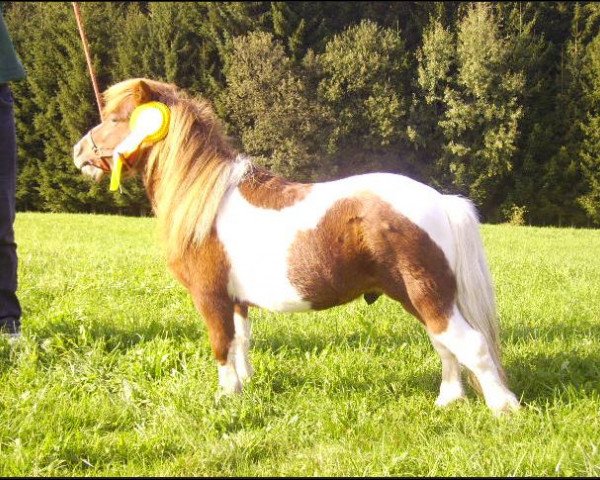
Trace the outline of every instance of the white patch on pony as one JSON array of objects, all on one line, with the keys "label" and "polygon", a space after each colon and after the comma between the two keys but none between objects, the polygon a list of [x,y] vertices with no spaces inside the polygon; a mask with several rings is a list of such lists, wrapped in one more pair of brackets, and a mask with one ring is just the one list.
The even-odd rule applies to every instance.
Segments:
[{"label": "white patch on pony", "polygon": [[462,383],[460,365],[453,354],[430,334],[429,335],[433,345],[440,356],[442,365],[442,378],[439,395],[436,400],[435,405],[442,407],[446,406],[455,401],[464,398],[465,395]]},{"label": "white patch on pony", "polygon": [[491,410],[498,413],[519,408],[519,402],[513,393],[503,385],[491,356],[483,335],[470,327],[455,307],[445,332],[437,334],[430,334],[432,338],[441,344],[454,354],[458,360],[475,374],[481,386],[486,403]]},{"label": "white patch on pony", "polygon": [[231,190],[222,203],[216,221],[217,234],[227,253],[231,266],[228,287],[230,295],[239,301],[245,301],[273,311],[305,311],[311,308],[311,303],[303,299],[288,279],[288,252],[299,232],[314,229],[327,212],[337,201],[367,192],[379,197],[398,212],[426,231],[444,252],[450,265],[454,265],[455,257],[453,240],[448,219],[442,204],[442,195],[434,189],[404,176],[384,173],[375,173],[351,177],[331,182],[314,184],[306,197],[293,205],[279,210],[257,207],[248,202],[237,188]]},{"label": "white patch on pony", "polygon": [[230,346],[227,360],[225,364],[218,366],[218,374],[220,391],[217,395],[229,395],[242,392],[242,386],[235,367],[235,346],[233,342]]},{"label": "white patch on pony", "polygon": [[249,379],[253,375],[253,370],[249,358],[249,350],[251,335],[251,328],[249,319],[235,312],[234,317],[235,337],[234,335],[233,345],[235,356],[235,367],[239,380],[243,382]]}]

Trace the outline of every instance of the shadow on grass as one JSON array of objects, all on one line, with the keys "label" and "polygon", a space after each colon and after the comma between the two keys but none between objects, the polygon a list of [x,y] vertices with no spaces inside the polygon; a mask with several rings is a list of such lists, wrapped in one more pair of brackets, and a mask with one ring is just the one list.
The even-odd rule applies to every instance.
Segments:
[{"label": "shadow on grass", "polygon": [[[437,354],[428,344],[428,340],[413,333],[407,335],[386,333],[368,329],[360,329],[350,332],[342,331],[307,332],[296,329],[291,329],[282,334],[257,338],[253,341],[252,350],[269,355],[277,356],[284,352],[282,363],[289,359],[297,365],[298,359],[303,361],[309,353],[313,363],[306,369],[285,369],[285,373],[271,375],[271,387],[275,394],[307,386],[326,391],[363,392],[387,390],[396,395],[406,395],[413,391],[429,393],[433,396],[437,395],[441,376],[441,369],[419,368],[415,375],[406,375],[406,369],[389,368],[385,362],[391,355],[401,364],[405,349],[429,348],[428,354],[437,359]],[[339,352],[346,358],[355,351],[357,361],[349,368],[340,368],[333,357]],[[332,371],[323,372],[313,360],[324,354],[328,357],[322,359]],[[315,376],[315,370],[323,374]]]},{"label": "shadow on grass", "polygon": [[333,347],[347,347],[351,349],[368,349],[376,352],[382,350],[399,349],[403,346],[421,344],[424,340],[413,333],[405,336],[380,332],[375,329],[359,329],[352,331],[335,331],[327,330],[324,324],[323,333],[301,331],[297,329],[287,330],[283,335],[254,338],[252,348],[260,351],[277,353],[280,349],[291,350],[297,350],[303,352],[310,352],[318,354]]},{"label": "shadow on grass", "polygon": [[99,341],[104,341],[107,350],[119,349],[126,350],[143,342],[147,342],[159,338],[179,339],[196,341],[206,337],[206,329],[201,319],[192,312],[179,321],[175,319],[168,319],[161,321],[155,319],[134,321],[127,319],[120,324],[113,320],[104,322],[100,316],[96,318],[82,322],[68,315],[56,318],[49,322],[37,327],[31,335],[36,341],[41,342],[47,339],[55,337],[70,339],[73,346],[83,346],[92,344]]},{"label": "shadow on grass", "polygon": [[48,366],[54,363],[63,353],[89,351],[97,348],[107,353],[116,351],[124,354],[129,350],[158,339],[177,339],[178,342],[189,341],[206,344],[206,356],[210,354],[205,328],[200,318],[195,324],[187,320],[180,323],[173,321],[165,322],[151,321],[142,325],[130,325],[102,324],[100,320],[89,324],[76,323],[72,317],[65,315],[29,332],[25,331],[19,341],[13,344],[4,339],[0,341],[0,376],[16,366],[15,360],[25,354],[30,361],[34,361],[42,366]]},{"label": "shadow on grass", "polygon": [[368,376],[369,368],[362,369],[360,367],[351,371],[347,370],[341,371],[337,369],[333,372],[316,377],[312,371],[294,370],[288,370],[269,375],[269,389],[276,394],[281,394],[291,391],[301,392],[303,388],[307,388],[329,394],[377,393],[386,392],[396,397],[409,396],[416,392],[430,395],[433,401],[438,392],[442,372],[423,371],[411,376],[401,375],[391,370],[379,371],[376,379]]},{"label": "shadow on grass", "polygon": [[[430,348],[428,355],[436,356],[425,336],[418,333],[419,325],[414,325],[414,331],[406,335],[378,330],[369,326],[359,327],[351,331],[331,329],[331,325],[323,324],[322,329],[308,332],[297,328],[253,337],[251,352],[276,356],[282,352],[297,365],[299,359],[304,360],[306,355],[319,356],[326,352],[328,364],[333,371],[315,375],[315,371],[308,368],[295,370],[283,368],[270,376],[272,390],[276,393],[309,385],[329,391],[365,392],[375,390],[387,390],[394,394],[407,394],[412,391],[422,391],[436,396],[441,373],[431,367],[420,369],[417,374],[410,376],[381,364],[391,355],[402,361],[403,349]],[[39,326],[27,335],[27,342],[36,346],[36,363],[46,367],[58,360],[63,352],[97,349],[107,352],[119,352],[125,354],[129,350],[158,339],[172,339],[176,348],[177,343],[187,341],[197,343],[207,356],[212,356],[205,327],[200,317],[185,318],[180,322],[173,320],[162,322],[155,320],[144,323],[127,322],[122,325],[112,322],[103,323],[101,318],[86,321],[84,325],[68,314]],[[357,351],[357,358],[362,357],[363,361],[350,369],[338,367],[335,360],[336,351],[352,354],[353,349]],[[9,349],[3,349],[0,353],[0,375],[14,367],[14,359],[10,359]],[[44,346],[49,340],[53,344],[50,350]],[[375,360],[369,363],[371,356]]]},{"label": "shadow on grass", "polygon": [[[164,322],[153,320],[146,323],[105,324],[99,319],[83,327],[71,317],[60,318],[38,327],[26,341],[37,344],[42,364],[54,361],[52,355],[45,359],[42,346],[49,338],[59,343],[62,350],[101,346],[107,352],[120,351],[124,352],[145,342],[151,342],[156,339],[171,339],[176,342],[189,341],[200,344],[208,358],[211,354],[204,323],[193,311],[180,322],[172,319]],[[351,331],[341,329],[337,330],[325,323],[319,330],[304,331],[296,327],[253,338],[251,350],[267,355],[283,353],[296,361],[308,354],[318,356],[327,351],[330,358],[337,351],[356,352],[365,352],[376,357],[376,363],[392,355],[402,362],[403,349],[427,349],[426,355],[438,359],[435,352],[417,325],[407,333],[360,326]],[[534,353],[528,352],[525,357],[505,364],[511,389],[527,403],[538,403],[555,399],[569,389],[588,395],[592,392],[600,393],[600,351],[591,348],[584,352],[566,349],[562,351],[546,348]],[[273,391],[279,392],[311,383],[317,387],[366,391],[375,388],[368,372],[378,366],[357,364],[358,371],[336,369],[336,374],[321,379],[312,372],[301,370],[273,376]],[[524,344],[534,341],[543,344],[558,339],[579,339],[598,343],[591,325],[587,322],[580,324],[553,323],[544,328],[537,328],[534,332],[525,326],[504,327],[503,333],[509,342]],[[422,391],[436,395],[442,372],[430,366],[410,377],[391,370],[377,374],[377,381],[403,392]],[[10,369],[14,359],[10,354],[11,349],[8,345],[0,348],[0,375]],[[328,361],[334,369],[336,363]]]},{"label": "shadow on grass", "polygon": [[[528,353],[526,357],[518,360],[514,364],[505,365],[511,386],[517,396],[522,395],[524,403],[535,403],[552,399],[571,388],[586,395],[593,392],[600,393],[600,352],[597,348],[592,352],[580,352],[568,349],[559,352],[555,349],[538,352],[534,354]],[[590,337],[589,324],[579,325],[555,323],[545,328],[536,328],[535,337],[532,337],[532,330],[526,327],[506,327],[504,333],[515,342],[522,343],[527,343],[534,340],[542,343],[567,337],[571,339],[583,339],[593,342],[596,346],[600,343],[596,337]]]}]

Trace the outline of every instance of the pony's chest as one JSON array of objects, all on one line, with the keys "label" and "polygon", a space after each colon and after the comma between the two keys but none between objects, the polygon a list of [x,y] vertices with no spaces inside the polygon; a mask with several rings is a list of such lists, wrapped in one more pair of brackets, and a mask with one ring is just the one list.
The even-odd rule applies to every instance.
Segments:
[{"label": "pony's chest", "polygon": [[318,212],[310,212],[307,204],[294,209],[275,210],[256,207],[248,203],[236,190],[225,202],[218,215],[216,224],[218,238],[222,243],[230,264],[228,283],[228,289],[231,296],[240,301],[245,301],[261,307],[276,311],[305,311],[311,308],[311,303],[303,299],[298,291],[291,283],[289,277],[289,249],[301,230],[314,227],[319,217]]}]

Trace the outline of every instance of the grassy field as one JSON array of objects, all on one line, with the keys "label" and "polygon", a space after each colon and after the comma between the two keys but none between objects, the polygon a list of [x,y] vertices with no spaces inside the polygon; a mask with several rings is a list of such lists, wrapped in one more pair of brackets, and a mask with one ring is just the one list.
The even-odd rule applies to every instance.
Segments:
[{"label": "grassy field", "polygon": [[370,307],[363,300],[323,312],[282,315],[250,309],[254,336],[250,354],[256,373],[243,395],[215,402],[217,375],[203,324],[185,290],[167,273],[154,233],[154,220],[103,216],[19,213],[16,224],[20,256],[20,296],[24,310],[23,340],[14,345],[0,339],[0,475],[249,475],[321,475],[556,476],[600,476],[600,231],[502,226],[484,226],[483,234],[495,282],[501,319],[504,360],[511,386],[526,406],[516,415],[496,419],[471,390],[469,400],[442,410],[434,407],[440,379],[440,362],[420,324],[389,299],[382,298]]}]

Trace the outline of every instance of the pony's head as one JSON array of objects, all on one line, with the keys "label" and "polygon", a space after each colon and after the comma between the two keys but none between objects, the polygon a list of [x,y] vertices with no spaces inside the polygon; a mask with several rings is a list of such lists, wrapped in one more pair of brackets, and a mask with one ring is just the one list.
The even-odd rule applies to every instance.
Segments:
[{"label": "pony's head", "polygon": [[[133,112],[139,107],[153,101],[159,101],[168,105],[176,103],[177,99],[177,88],[173,85],[158,82],[147,79],[130,79],[114,85],[104,92],[105,106],[103,110],[103,121],[88,132],[74,147],[74,163],[82,172],[96,180],[102,178],[103,174],[112,170],[114,166],[113,152],[126,139],[130,137],[132,132],[130,120]],[[144,168],[148,153],[153,144],[146,141],[124,158],[125,174],[135,174]]]},{"label": "pony's head", "polygon": [[194,242],[202,241],[210,231],[214,217],[223,196],[230,186],[239,180],[240,168],[233,169],[237,153],[223,133],[220,122],[209,103],[201,98],[193,98],[174,85],[146,79],[129,79],[114,85],[104,92],[105,104],[102,123],[91,129],[74,147],[74,164],[85,174],[97,180],[115,167],[113,153],[134,137],[136,128],[130,128],[132,114],[151,102],[159,102],[169,109],[168,131],[156,141],[140,143],[125,159],[123,167],[125,176],[142,172],[149,196],[162,228],[170,258],[177,258]]}]

